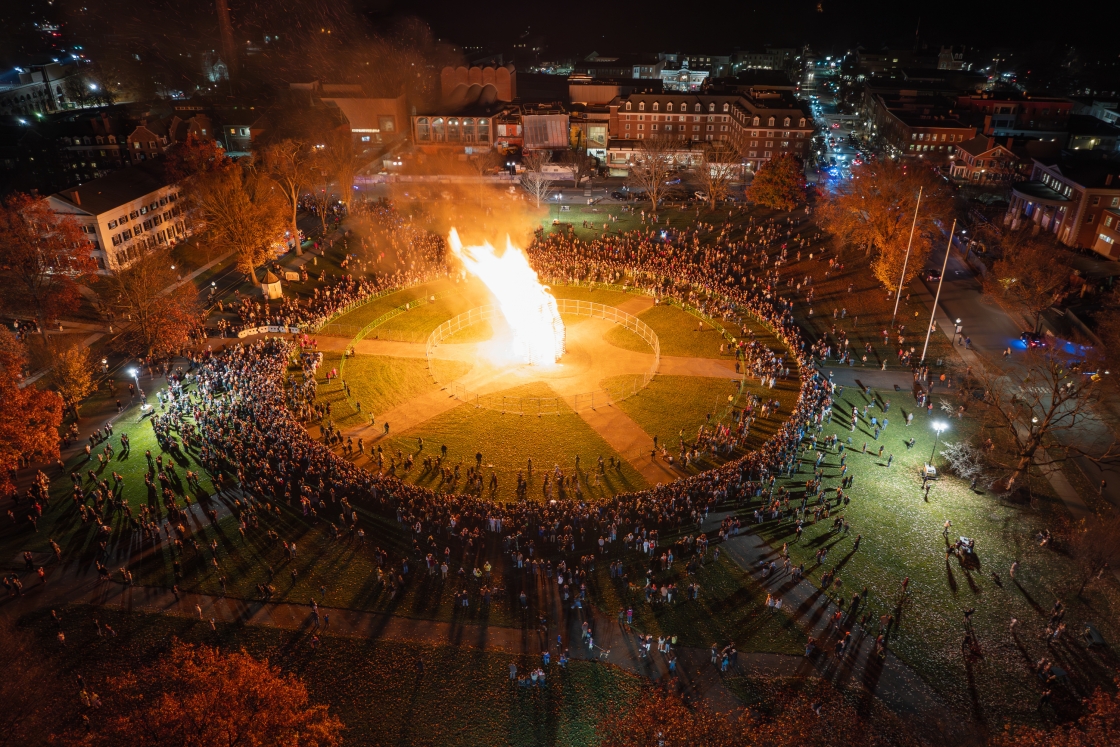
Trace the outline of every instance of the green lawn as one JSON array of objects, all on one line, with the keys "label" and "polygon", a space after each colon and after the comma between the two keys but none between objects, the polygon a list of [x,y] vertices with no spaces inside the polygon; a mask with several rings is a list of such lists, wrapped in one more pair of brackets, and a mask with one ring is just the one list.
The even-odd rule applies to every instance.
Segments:
[{"label": "green lawn", "polygon": [[609,289],[559,284],[550,287],[552,294],[558,299],[566,299],[597,302],[607,306],[618,306],[639,296],[621,291]]},{"label": "green lawn", "polygon": [[[1074,632],[1081,621],[1094,621],[1108,641],[1120,640],[1115,611],[1120,610],[1120,587],[1110,575],[1089,587],[1081,600],[1074,595],[1073,564],[1064,553],[1038,547],[1033,534],[1044,528],[1056,528],[1067,512],[1038,477],[1031,481],[1036,493],[1036,507],[1004,505],[990,494],[973,492],[964,481],[945,475],[932,486],[928,503],[922,494],[919,470],[935,445],[929,417],[919,412],[910,427],[903,426],[912,399],[900,393],[880,392],[877,397],[895,400],[887,416],[892,423],[877,442],[862,424],[852,433],[841,422],[854,404],[861,409],[866,400],[856,388],[847,388],[836,407],[837,417],[824,431],[852,441],[848,465],[855,477],[851,504],[842,511],[852,526],[846,538],[829,532],[830,520],[808,527],[799,543],[791,545],[791,553],[816,579],[824,571],[815,564],[815,551],[832,547],[825,567],[839,567],[844,597],[867,586],[872,616],[893,613],[900,622],[891,642],[891,649],[955,704],[997,724],[1005,718],[1031,721],[1040,690],[1028,667],[1041,656],[1053,658],[1070,671],[1080,688],[1092,687],[1104,663],[1085,649]],[[947,518],[953,522],[950,541],[962,535],[976,539],[978,563],[967,567],[954,558],[946,561],[942,524]],[[1039,640],[1055,598],[1067,604],[1067,639],[1050,648]],[[985,658],[966,663],[962,657],[963,609],[976,607],[972,622]],[[974,427],[971,420],[950,419],[944,441],[965,437]],[[773,545],[794,540],[789,524],[764,531]],[[836,486],[840,460],[834,450],[824,461],[829,486]],[[788,485],[799,492],[810,475],[813,453],[808,451],[803,471]],[[911,578],[908,597],[899,605],[901,580]],[[1022,565],[1015,581],[1008,578],[1008,568],[1017,559]],[[1008,634],[1010,618],[1020,619],[1017,637]],[[864,536],[858,552],[851,552],[856,533]],[[914,449],[907,450],[905,440],[915,438]],[[894,454],[893,465],[886,467],[888,455]],[[884,445],[883,458],[878,457],[878,445]],[[881,408],[868,413],[881,418]]]},{"label": "green lawn", "polygon": [[[608,564],[600,561],[597,566],[591,593],[593,604],[610,617],[621,608],[632,606],[634,613],[633,630],[642,634],[678,636],[678,645],[703,648],[717,642],[721,647],[733,641],[739,650],[797,654],[803,653],[805,637],[794,622],[782,614],[770,614],[764,604],[767,592],[725,556],[713,562],[713,552],[709,551],[706,563],[690,578],[685,571],[687,558],[676,558],[671,569],[653,573],[656,584],[675,583],[679,591],[672,604],[646,603],[643,588],[648,559],[639,553],[628,553],[627,579],[610,579]],[[687,585],[694,582],[701,585],[700,599],[694,601],[683,598]]]},{"label": "green lawn", "polygon": [[445,280],[441,280],[394,292],[374,299],[367,303],[333,320],[332,323],[350,325],[359,328],[363,327],[392,309],[418,299],[445,292],[452,288],[453,284]]},{"label": "green lawn", "polygon": [[[392,448],[406,454],[417,454],[417,438],[422,436],[426,455],[439,455],[441,444],[449,447],[445,467],[462,462],[462,470],[474,465],[476,451],[483,454],[484,476],[488,484],[490,473],[494,472],[498,479],[498,499],[507,501],[515,499],[516,474],[526,469],[528,458],[533,460],[533,474],[528,495],[534,499],[540,498],[544,473],[557,465],[569,476],[575,467],[575,456],[580,456],[580,477],[585,497],[595,494],[611,495],[647,487],[646,481],[626,462],[619,473],[608,470],[606,478],[597,489],[589,484],[599,455],[606,459],[617,455],[603,439],[558,398],[548,385],[541,383],[517,388],[504,393],[513,398],[544,398],[543,406],[548,413],[538,416],[530,401],[524,414],[504,413],[463,404],[392,439]],[[421,455],[408,474],[397,473],[405,479],[434,488],[439,488],[439,472],[424,472]]]},{"label": "green lawn", "polygon": [[[644,685],[642,678],[608,665],[574,660],[562,671],[554,653],[546,687],[520,689],[509,684],[508,665],[512,659],[523,669],[541,665],[541,656],[519,656],[502,652],[411,643],[381,642],[324,634],[318,649],[311,649],[307,632],[221,623],[215,631],[202,621],[170,616],[121,612],[105,608],[69,607],[60,609],[68,645],[62,649],[52,644],[55,630],[47,613],[25,622],[43,642],[62,681],[73,681],[79,672],[96,692],[105,678],[149,664],[167,649],[172,639],[246,651],[303,678],[313,703],[326,703],[346,724],[346,744],[365,745],[413,744],[437,747],[473,747],[477,745],[594,745],[594,726],[600,718],[629,704]],[[111,625],[118,637],[97,637],[92,620]],[[75,696],[68,720],[79,723],[78,700]],[[424,674],[418,677],[416,661],[423,658]]]},{"label": "green lawn", "polygon": [[460,314],[483,305],[493,302],[491,296],[480,283],[472,281],[453,289],[445,296],[433,302],[422,304],[388,320],[377,328],[375,334],[381,338],[417,342],[425,342],[431,332],[444,322]]},{"label": "green lawn", "polygon": [[[729,357],[720,353],[720,345],[725,343],[721,333],[708,322],[703,322],[703,330],[697,330],[700,320],[676,306],[657,305],[638,315],[659,337],[661,355],[666,356],[715,358]],[[620,327],[607,332],[606,339],[612,344],[627,350],[648,351],[648,345],[631,333]]]},{"label": "green lawn", "polygon": [[[351,388],[351,399],[362,404],[361,414],[346,400],[340,379],[326,384],[326,373],[340,366],[341,353],[326,353],[319,371],[319,386],[317,402],[331,402],[333,421],[341,425],[356,425],[367,421],[370,414],[376,415],[432,389],[436,386],[429,372],[426,358],[398,358],[385,356],[355,355],[347,359],[342,378]],[[453,360],[440,360],[440,369],[453,379],[463,375],[469,370],[468,364]]]}]

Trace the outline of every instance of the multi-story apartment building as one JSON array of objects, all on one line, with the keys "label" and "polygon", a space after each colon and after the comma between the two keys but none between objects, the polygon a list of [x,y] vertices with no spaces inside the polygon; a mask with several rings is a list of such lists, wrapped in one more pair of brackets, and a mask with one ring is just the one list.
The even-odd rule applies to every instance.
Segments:
[{"label": "multi-story apartment building", "polygon": [[33,116],[46,114],[74,107],[69,95],[74,82],[80,83],[74,67],[53,62],[43,65],[37,65],[26,68],[18,68],[0,77],[0,114]]},{"label": "multi-story apartment building", "polygon": [[92,255],[97,263],[99,274],[110,275],[127,267],[145,252],[158,245],[175,244],[190,235],[179,202],[179,189],[177,185],[167,183],[156,168],[149,166],[136,166],[115,171],[106,176],[51,195],[45,199],[55,213],[72,216],[88,236],[93,246]]},{"label": "multi-story apartment building", "polygon": [[1100,251],[1097,240],[1107,211],[1120,208],[1120,164],[1096,153],[1063,151],[1057,158],[1036,158],[1030,179],[1013,185],[1011,202],[1004,223],[1017,230],[1027,220],[1035,223],[1034,232],[1049,231],[1062,243],[1077,248],[1094,248]]},{"label": "multi-story apartment building", "polygon": [[632,150],[636,144],[625,142],[662,137],[673,139],[691,147],[714,141],[732,141],[744,154],[746,167],[752,171],[771,158],[782,153],[790,153],[803,158],[807,155],[814,128],[811,117],[792,96],[785,92],[754,91],[739,93],[688,94],[684,93],[634,94],[611,101],[609,122],[610,142],[609,150]]},{"label": "multi-story apartment building", "polygon": [[893,155],[922,158],[937,161],[947,161],[954,155],[958,146],[976,136],[977,128],[966,124],[959,120],[949,103],[943,99],[894,95],[875,94],[871,104],[870,119],[875,136],[890,149]]}]

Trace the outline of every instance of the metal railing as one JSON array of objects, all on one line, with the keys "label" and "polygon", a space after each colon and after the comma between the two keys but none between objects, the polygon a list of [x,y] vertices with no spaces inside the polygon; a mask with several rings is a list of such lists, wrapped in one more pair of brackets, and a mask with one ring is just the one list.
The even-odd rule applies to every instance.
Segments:
[{"label": "metal railing", "polygon": [[653,354],[653,364],[644,374],[635,374],[628,382],[588,392],[558,397],[523,397],[504,395],[500,393],[484,394],[473,391],[455,381],[441,381],[438,373],[436,352],[440,344],[460,331],[501,316],[500,310],[492,304],[469,310],[440,325],[429,335],[425,352],[433,380],[457,399],[480,408],[521,415],[558,415],[606,406],[622,401],[645,388],[656,375],[660,364],[660,344],[656,333],[638,318],[614,307],[595,302],[570,299],[557,299],[557,309],[561,315],[586,316],[610,321],[634,333],[651,347]]}]

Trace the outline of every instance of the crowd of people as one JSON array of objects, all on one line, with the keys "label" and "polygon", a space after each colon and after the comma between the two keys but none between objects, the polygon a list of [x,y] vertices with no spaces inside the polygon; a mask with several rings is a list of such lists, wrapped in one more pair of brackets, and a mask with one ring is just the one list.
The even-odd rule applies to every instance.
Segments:
[{"label": "crowd of people", "polygon": [[[262,500],[301,506],[322,516],[336,516],[346,526],[358,521],[353,505],[376,511],[410,529],[417,558],[440,554],[449,541],[479,553],[486,537],[499,540],[509,557],[595,552],[615,542],[657,542],[658,537],[685,537],[690,549],[705,514],[719,504],[773,493],[776,476],[793,469],[803,438],[821,428],[831,409],[831,385],[807,364],[804,345],[787,306],[764,277],[752,274],[752,262],[765,266],[766,246],[783,238],[777,227],[758,228],[756,246],[748,238],[719,248],[700,245],[697,231],[636,231],[586,243],[569,236],[539,236],[529,250],[530,259],[544,277],[624,283],[648,288],[664,301],[691,304],[706,313],[742,323],[749,317],[766,325],[785,345],[786,353],[776,352],[746,334],[738,343],[749,372],[763,381],[801,375],[798,402],[774,435],[759,448],[720,467],[644,491],[622,494],[598,504],[587,503],[578,491],[558,491],[544,503],[522,494],[516,502],[498,503],[481,492],[439,492],[400,480],[391,473],[374,473],[357,467],[330,447],[340,439],[333,433],[321,441],[310,437],[305,421],[323,414],[315,405],[316,354],[287,339],[269,339],[207,355],[197,373],[201,399],[194,409],[197,434],[209,460],[227,474],[235,474],[242,489]],[[314,325],[331,312],[382,287],[371,282],[345,279],[342,291],[319,294],[320,303],[287,307],[289,321]],[[756,418],[776,412],[778,402],[753,400],[735,428],[711,429],[708,447],[724,448]],[[396,213],[387,202],[359,206],[380,226]],[[438,273],[442,254],[428,245],[417,257],[424,268]],[[294,360],[302,362],[299,374],[285,375]],[[480,564],[475,557],[464,562],[466,568]],[[715,227],[704,227],[718,239]]]}]

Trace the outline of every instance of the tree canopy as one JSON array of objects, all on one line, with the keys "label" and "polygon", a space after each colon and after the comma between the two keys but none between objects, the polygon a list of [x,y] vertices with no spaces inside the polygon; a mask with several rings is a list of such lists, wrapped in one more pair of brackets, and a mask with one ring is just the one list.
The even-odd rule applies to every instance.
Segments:
[{"label": "tree canopy", "polygon": [[789,211],[794,209],[805,200],[806,183],[802,161],[792,154],[782,153],[765,162],[755,175],[748,189],[747,197],[753,202],[775,210]]},{"label": "tree canopy", "polygon": [[15,488],[12,476],[21,459],[27,457],[41,461],[53,461],[59,458],[58,429],[62,421],[63,400],[57,393],[32,386],[19,387],[27,357],[25,349],[7,329],[0,328],[0,401],[3,405],[0,409],[0,495],[9,495]]},{"label": "tree canopy", "polygon": [[170,650],[150,666],[109,678],[103,691],[104,714],[87,743],[104,746],[127,744],[137,747],[207,747],[295,745],[302,747],[332,747],[341,744],[342,722],[323,705],[311,705],[305,685],[294,674],[283,675],[278,668],[244,653],[224,653],[210,647],[173,641]]},{"label": "tree canopy", "polygon": [[952,194],[950,188],[938,175],[925,165],[908,164],[886,159],[853,168],[853,179],[842,183],[822,207],[819,219],[844,243],[860,246],[873,255],[872,271],[884,287],[894,290],[898,287],[914,219],[919,190],[922,194],[911,251],[903,283],[909,282],[921,271],[936,239],[942,235],[939,223],[945,223],[952,213]]}]

